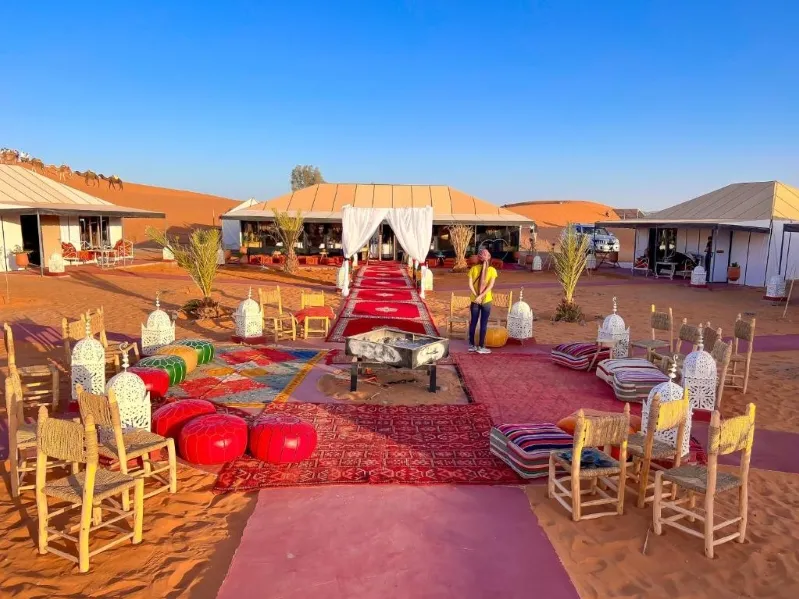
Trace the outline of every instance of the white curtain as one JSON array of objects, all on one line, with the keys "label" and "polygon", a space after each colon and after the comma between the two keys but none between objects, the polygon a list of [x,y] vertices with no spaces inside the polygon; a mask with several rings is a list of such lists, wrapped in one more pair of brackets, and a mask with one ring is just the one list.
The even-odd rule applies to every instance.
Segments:
[{"label": "white curtain", "polygon": [[350,258],[368,242],[390,210],[386,208],[360,208],[347,205],[342,208],[342,246],[345,258]]},{"label": "white curtain", "polygon": [[411,207],[401,208],[394,208],[387,211],[387,220],[400,244],[411,257],[419,263],[424,263],[430,248],[432,238],[433,216],[433,210],[431,206],[416,208]]}]

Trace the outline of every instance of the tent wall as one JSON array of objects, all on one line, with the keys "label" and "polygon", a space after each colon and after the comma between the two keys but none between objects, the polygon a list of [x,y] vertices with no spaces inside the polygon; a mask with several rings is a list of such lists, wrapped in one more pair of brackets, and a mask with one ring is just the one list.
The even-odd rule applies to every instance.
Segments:
[{"label": "tent wall", "polygon": [[58,216],[50,215],[40,215],[42,249],[41,258],[45,266],[48,264],[49,258],[55,252],[61,253],[60,242],[60,220]]},{"label": "tent wall", "polygon": [[122,218],[109,218],[108,231],[109,242],[112,246],[122,239],[123,237]]},{"label": "tent wall", "polygon": [[766,233],[758,233],[752,232],[749,244],[749,255],[746,264],[741,264],[743,284],[748,286],[761,287],[766,286],[766,264],[769,252],[769,235]]},{"label": "tent wall", "polygon": [[15,246],[22,246],[23,242],[19,216],[15,215],[8,215],[0,218],[0,255],[2,255],[2,259],[0,259],[0,272],[18,270],[15,262],[15,258],[11,251]]},{"label": "tent wall", "polygon": [[61,242],[66,243],[71,243],[74,247],[79,248],[80,240],[80,233],[79,220],[77,216],[59,216]]},{"label": "tent wall", "polygon": [[711,276],[708,282],[721,283],[728,282],[727,269],[731,263],[730,256],[731,236],[732,232],[728,229],[720,229],[714,232],[713,241],[713,245],[714,251],[711,263]]},{"label": "tent wall", "polygon": [[[731,284],[744,285],[746,279],[750,273],[750,251],[752,236],[763,235],[746,231],[733,231],[732,236],[732,244],[730,252],[730,264],[737,262],[741,268],[741,277],[735,282],[730,281]],[[759,243],[758,239],[755,239],[756,248]]]},{"label": "tent wall", "polygon": [[647,253],[649,242],[650,228],[636,228],[635,244],[633,260]]},{"label": "tent wall", "polygon": [[238,250],[242,244],[242,238],[241,231],[242,221],[236,220],[222,219],[222,228],[223,248],[225,249]]},{"label": "tent wall", "polygon": [[789,279],[799,278],[799,231],[792,233],[786,233],[783,235],[782,250],[782,262],[780,270],[784,278]]}]

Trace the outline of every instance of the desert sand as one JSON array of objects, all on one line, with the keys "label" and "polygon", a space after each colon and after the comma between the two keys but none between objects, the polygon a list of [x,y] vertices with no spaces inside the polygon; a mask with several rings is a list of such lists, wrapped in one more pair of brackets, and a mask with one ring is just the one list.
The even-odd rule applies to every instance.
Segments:
[{"label": "desert sand", "polygon": [[[646,557],[640,553],[651,516],[649,510],[638,510],[629,503],[624,517],[573,524],[554,503],[546,500],[544,486],[532,485],[527,489],[531,505],[582,597],[798,597],[796,575],[799,550],[799,475],[754,469],[751,480],[751,531],[747,545],[725,544],[711,563],[703,557],[701,542],[669,529],[664,537],[650,538]],[[31,496],[23,496],[21,503],[10,501],[5,472],[0,487],[0,526],[9,533],[1,537],[0,587],[17,597],[82,596],[105,597],[214,597],[227,571],[256,495],[212,495],[213,476],[181,464],[179,493],[175,496],[160,495],[146,504],[144,545],[114,549],[97,558],[89,575],[78,575],[72,564],[52,555],[37,556],[30,533],[36,517]],[[68,278],[58,280],[19,273],[8,277],[12,301],[2,307],[3,320],[12,322],[19,337],[30,334],[32,342],[18,341],[18,362],[23,365],[63,360],[58,333],[62,317],[76,318],[80,311],[104,305],[109,332],[136,338],[159,290],[164,308],[172,311],[198,295],[195,286],[171,263],[102,272],[92,267],[73,268]],[[636,337],[648,335],[648,306],[673,307],[676,321],[709,321],[730,333],[737,313],[756,314],[758,335],[799,333],[799,307],[790,308],[787,321],[780,319],[782,308],[763,301],[757,289],[694,290],[677,283],[626,280],[613,272],[584,277],[576,295],[585,313],[585,324],[552,323],[549,319],[560,295],[551,273],[501,272],[497,292],[525,287],[524,296],[536,312],[535,335],[539,345],[593,338],[598,320],[610,311],[612,297],[618,297],[619,310]],[[749,394],[726,391],[722,408],[725,415],[740,414],[748,401],[758,403],[758,428],[799,433],[797,351],[755,353]],[[287,310],[298,310],[300,291],[304,286],[324,289],[327,303],[338,310],[341,301],[334,287],[335,268],[302,268],[297,275],[287,276],[274,270],[232,266],[221,269],[213,296],[231,309],[246,296],[249,286],[280,284]],[[451,290],[464,293],[464,275],[436,272],[436,291],[428,294],[428,304],[440,330],[444,331]],[[231,320],[200,322],[178,319],[178,336],[198,336],[227,341],[233,328]],[[55,335],[40,327],[54,327]]]}]

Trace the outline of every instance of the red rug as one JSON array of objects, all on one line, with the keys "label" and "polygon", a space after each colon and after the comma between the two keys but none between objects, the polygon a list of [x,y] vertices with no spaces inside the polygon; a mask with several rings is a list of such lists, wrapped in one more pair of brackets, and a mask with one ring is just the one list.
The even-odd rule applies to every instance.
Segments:
[{"label": "red rug", "polygon": [[318,436],[317,448],[309,460],[295,464],[271,465],[246,456],[225,465],[221,471],[214,488],[215,492],[251,491],[269,487],[338,484],[517,484],[521,482],[515,473],[489,452],[489,434],[492,423],[487,408],[481,405],[395,406],[359,405],[328,405],[293,403],[268,406],[264,414],[278,413],[295,415],[313,424]]},{"label": "red rug", "polygon": [[378,301],[355,301],[351,306],[351,312],[345,312],[344,316],[366,316],[387,318],[416,319],[420,318],[420,310],[418,306],[412,303],[405,303]]},{"label": "red rug", "polygon": [[402,278],[379,279],[375,278],[362,278],[355,284],[359,287],[381,289],[392,289],[411,288],[411,283],[409,280]]},{"label": "red rug", "polygon": [[413,301],[413,297],[411,291],[397,290],[362,289],[361,289],[358,289],[353,292],[353,299],[371,301]]},{"label": "red rug", "polygon": [[344,324],[343,329],[340,334],[333,335],[329,340],[343,342],[346,337],[373,330],[380,328],[387,327],[394,328],[413,333],[426,334],[430,334],[425,327],[425,323],[418,320],[411,320],[376,318],[351,318],[339,320]]}]

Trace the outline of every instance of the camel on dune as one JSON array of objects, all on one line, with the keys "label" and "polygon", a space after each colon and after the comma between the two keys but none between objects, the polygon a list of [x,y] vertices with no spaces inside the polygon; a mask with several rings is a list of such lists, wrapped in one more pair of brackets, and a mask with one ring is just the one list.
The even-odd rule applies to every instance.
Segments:
[{"label": "camel on dune", "polygon": [[14,150],[9,148],[2,148],[0,151],[0,162],[13,164],[18,162],[20,158],[20,154],[18,150]]},{"label": "camel on dune", "polygon": [[99,178],[107,181],[109,188],[117,189],[117,185],[120,190],[124,190],[123,183],[120,177],[116,175],[114,175],[107,177],[100,173]]},{"label": "camel on dune", "polygon": [[90,181],[94,181],[95,185],[99,186],[99,178],[97,174],[90,170],[88,170],[83,172],[79,171],[74,171],[75,175],[80,176],[78,177],[83,177],[87,186],[90,186]]},{"label": "camel on dune", "polygon": [[45,169],[45,166],[42,160],[38,158],[34,158],[30,160],[30,164],[33,171],[39,173],[43,173]]},{"label": "camel on dune", "polygon": [[71,178],[73,173],[71,168],[65,164],[61,164],[57,169],[58,177],[60,181],[63,181]]}]

